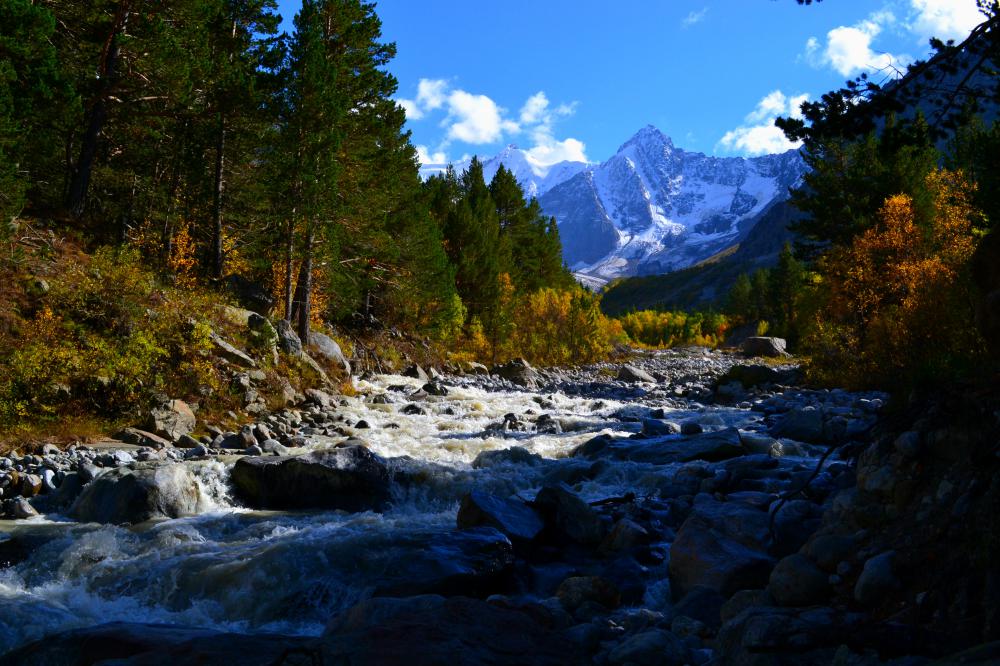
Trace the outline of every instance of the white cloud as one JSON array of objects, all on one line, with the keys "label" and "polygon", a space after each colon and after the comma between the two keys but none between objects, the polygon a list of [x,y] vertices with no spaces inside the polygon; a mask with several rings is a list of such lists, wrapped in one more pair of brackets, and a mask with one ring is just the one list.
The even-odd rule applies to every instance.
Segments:
[{"label": "white cloud", "polygon": [[775,118],[784,115],[798,118],[802,117],[800,105],[809,99],[809,94],[788,96],[778,89],[763,97],[753,111],[745,117],[746,124],[728,132],[721,138],[716,147],[727,151],[738,152],[749,155],[758,155],[778,153],[799,147],[801,143],[789,141],[781,130],[774,125]]},{"label": "white cloud", "polygon": [[416,99],[398,98],[397,102],[404,110],[408,120],[419,120],[425,117],[429,112],[440,108],[445,104],[448,82],[442,79],[420,79]]},{"label": "white cloud", "polygon": [[534,146],[526,151],[528,159],[537,166],[546,167],[564,161],[588,162],[585,144],[577,139],[570,138],[560,141],[551,136],[547,136],[541,141],[536,140]]},{"label": "white cloud", "polygon": [[986,19],[978,10],[976,0],[909,0],[914,14],[910,28],[924,45],[930,37],[937,37],[943,40],[953,39],[959,41],[967,37],[974,27]]},{"label": "white cloud", "polygon": [[887,70],[893,68],[901,70],[914,59],[907,54],[895,54],[873,50],[874,40],[883,32],[884,28],[896,23],[895,15],[887,11],[878,11],[853,26],[838,26],[827,33],[825,47],[817,38],[811,37],[806,41],[805,54],[806,59],[815,66],[829,66],[843,76],[851,76],[864,72]]},{"label": "white cloud", "polygon": [[492,99],[485,95],[475,95],[462,90],[454,90],[448,96],[448,115],[441,125],[448,128],[447,140],[457,140],[471,144],[489,144],[501,140],[505,132],[516,133],[520,131],[518,124],[503,117],[503,110]]},{"label": "white cloud", "polygon": [[419,161],[423,166],[434,165],[440,165],[447,164],[449,160],[448,159],[446,153],[442,151],[432,152],[424,145],[417,145],[415,147]]},{"label": "white cloud", "polygon": [[707,6],[697,11],[692,10],[682,21],[682,27],[687,28],[703,21],[709,10]]},{"label": "white cloud", "polygon": [[530,124],[539,122],[545,117],[549,102],[544,92],[541,91],[529,97],[523,106],[520,112],[520,122],[526,124]]},{"label": "white cloud", "polygon": [[417,102],[428,111],[439,109],[445,104],[448,85],[447,81],[440,79],[435,80],[425,79],[421,79],[418,84]]},{"label": "white cloud", "polygon": [[558,120],[575,112],[576,103],[553,106],[543,90],[530,96],[521,107],[516,119],[510,117],[507,111],[488,96],[450,87],[445,79],[420,79],[415,99],[397,99],[398,103],[406,110],[408,120],[419,120],[438,110],[442,110],[439,124],[445,133],[436,149],[432,149],[425,145],[416,145],[418,158],[423,166],[449,162],[445,151],[454,142],[476,145],[494,144],[510,136],[527,136],[531,146],[525,151],[531,163],[541,169],[564,160],[587,161],[584,142],[574,138],[556,139],[554,125]]},{"label": "white cloud", "polygon": [[424,114],[417,103],[413,100],[402,98],[395,101],[404,109],[407,120],[419,120],[423,118]]}]

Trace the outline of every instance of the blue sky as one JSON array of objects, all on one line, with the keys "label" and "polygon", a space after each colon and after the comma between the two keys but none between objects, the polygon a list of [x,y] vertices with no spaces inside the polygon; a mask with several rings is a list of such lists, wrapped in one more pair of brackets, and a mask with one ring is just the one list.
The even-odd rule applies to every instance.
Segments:
[{"label": "blue sky", "polygon": [[[493,155],[511,142],[526,150],[540,168],[565,158],[602,162],[643,125],[654,124],[683,148],[718,155],[754,155],[790,148],[773,124],[775,115],[789,115],[804,98],[815,99],[865,70],[879,77],[879,69],[891,64],[898,67],[929,54],[928,37],[963,39],[979,20],[975,0],[830,0],[804,8],[789,0],[511,0],[487,3],[479,0],[383,0],[376,3],[386,41],[396,41],[399,54],[389,68],[399,81],[398,98],[408,111],[408,126],[424,162],[459,160],[471,154]],[[288,24],[299,2],[281,0],[282,13]]]}]

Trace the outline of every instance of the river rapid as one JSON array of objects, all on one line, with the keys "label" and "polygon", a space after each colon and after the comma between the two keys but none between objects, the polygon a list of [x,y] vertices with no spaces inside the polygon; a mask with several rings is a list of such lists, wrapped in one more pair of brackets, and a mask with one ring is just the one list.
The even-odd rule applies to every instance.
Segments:
[{"label": "river rapid", "polygon": [[[590,503],[633,494],[637,501],[691,503],[691,493],[675,491],[676,481],[696,466],[699,491],[710,490],[721,469],[706,461],[673,461],[572,455],[576,448],[602,434],[617,442],[676,441],[682,447],[687,434],[654,432],[663,421],[681,425],[686,433],[741,432],[745,442],[767,441],[777,415],[812,404],[840,413],[855,430],[872,425],[879,396],[768,387],[743,393],[732,386],[725,402],[711,388],[716,377],[741,360],[728,354],[695,349],[645,354],[637,363],[657,377],[656,383],[618,380],[615,366],[603,365],[546,374],[535,389],[485,375],[443,376],[439,381],[447,395],[425,395],[425,380],[386,374],[354,380],[357,396],[339,397],[333,408],[339,431],[358,439],[408,480],[393,485],[391,501],[385,511],[267,511],[248,509],[234,495],[229,476],[238,455],[209,455],[183,461],[197,479],[200,496],[197,514],[128,526],[77,522],[59,509],[25,520],[0,522],[0,655],[49,634],[116,621],[175,624],[234,632],[318,636],[333,616],[374,595],[401,596],[425,591],[418,581],[462,572],[484,556],[454,536],[460,501],[471,490],[530,502],[543,486],[561,486]],[[669,552],[678,524],[664,519],[650,535],[640,589],[621,606],[667,614],[677,596],[670,583]],[[773,498],[794,479],[811,472],[824,446],[774,436],[781,454],[772,482],[763,478],[758,489]],[[511,599],[543,601],[579,565],[557,558],[532,566],[531,585],[522,582],[505,591]],[[290,454],[333,448],[346,438],[316,434],[307,428],[304,444]]]}]

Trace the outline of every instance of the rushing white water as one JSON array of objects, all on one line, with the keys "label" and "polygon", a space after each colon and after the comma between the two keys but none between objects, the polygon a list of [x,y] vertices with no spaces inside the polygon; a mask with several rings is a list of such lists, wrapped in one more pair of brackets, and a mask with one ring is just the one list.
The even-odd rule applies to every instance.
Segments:
[{"label": "rushing white water", "polygon": [[[428,414],[401,414],[407,392],[419,388],[422,382],[397,375],[356,382],[361,395],[348,399],[339,411],[350,426],[363,419],[372,427],[356,431],[374,451],[406,469],[414,482],[398,492],[391,508],[384,513],[303,512],[291,513],[249,511],[234,504],[227,483],[230,462],[192,463],[205,500],[203,514],[129,527],[74,523],[56,516],[0,524],[0,557],[15,564],[0,570],[0,653],[53,631],[117,620],[176,623],[235,630],[317,634],[332,615],[376,590],[397,584],[435,556],[435,550],[452,548],[444,541],[453,528],[459,499],[470,489],[479,488],[498,495],[531,498],[542,485],[565,482],[587,499],[655,492],[665,482],[665,467],[626,462],[602,464],[567,456],[575,447],[602,432],[625,436],[640,429],[639,422],[622,420],[623,416],[643,417],[656,405],[525,391],[491,391],[468,384],[449,388],[449,395],[419,401]],[[674,420],[701,419],[708,429],[730,426],[749,428],[760,416],[745,409],[691,406],[687,409],[667,414]],[[526,421],[547,413],[559,423],[562,433],[506,432],[496,426],[511,412]],[[478,454],[514,446],[541,457],[516,462],[508,459],[472,466]],[[309,446],[322,448],[340,440],[318,437]],[[391,404],[371,404],[372,395],[385,394]]]}]

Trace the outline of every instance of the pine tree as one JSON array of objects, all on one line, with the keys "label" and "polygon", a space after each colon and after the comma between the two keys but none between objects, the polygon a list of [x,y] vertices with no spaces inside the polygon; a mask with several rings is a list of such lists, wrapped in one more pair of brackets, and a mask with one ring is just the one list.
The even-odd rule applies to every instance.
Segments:
[{"label": "pine tree", "polygon": [[784,337],[794,340],[798,337],[796,313],[798,300],[805,283],[805,269],[803,264],[795,258],[790,242],[786,243],[779,255],[778,264],[770,271],[769,280],[769,292],[771,303],[770,308],[777,332],[781,333]]},{"label": "pine tree", "polygon": [[20,212],[25,203],[28,188],[42,180],[50,165],[46,159],[58,149],[57,123],[60,116],[71,111],[77,102],[73,91],[67,82],[51,42],[56,27],[54,18],[49,10],[26,0],[7,0],[0,4],[0,235],[6,230],[8,221]]}]

